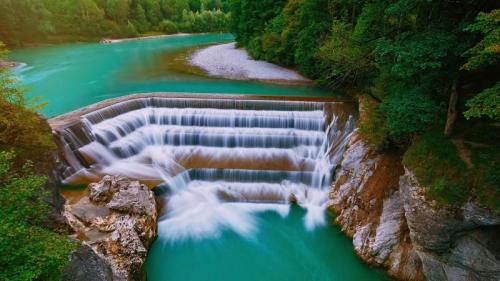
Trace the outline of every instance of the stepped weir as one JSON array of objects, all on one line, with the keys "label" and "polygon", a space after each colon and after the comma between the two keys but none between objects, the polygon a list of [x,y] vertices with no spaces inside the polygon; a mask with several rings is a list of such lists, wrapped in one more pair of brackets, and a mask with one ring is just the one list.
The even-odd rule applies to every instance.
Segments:
[{"label": "stepped weir", "polygon": [[169,231],[163,234],[173,239],[181,237],[195,237],[217,233],[220,225],[229,227],[242,234],[251,231],[251,226],[242,222],[249,222],[249,213],[270,210],[285,212],[291,201],[307,209],[305,224],[311,228],[324,221],[324,212],[328,199],[328,192],[334,170],[339,163],[355,126],[355,111],[352,103],[327,100],[287,100],[268,98],[238,98],[213,95],[188,96],[161,94],[142,94],[107,101],[49,120],[57,138],[63,155],[59,173],[66,183],[77,184],[99,180],[104,174],[122,175],[157,188],[158,194],[168,200],[165,215],[159,225],[162,236],[162,225]]}]

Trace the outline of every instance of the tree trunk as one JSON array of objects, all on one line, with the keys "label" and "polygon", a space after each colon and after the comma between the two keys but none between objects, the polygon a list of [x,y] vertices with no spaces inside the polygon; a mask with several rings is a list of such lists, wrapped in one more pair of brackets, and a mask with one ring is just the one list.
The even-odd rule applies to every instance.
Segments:
[{"label": "tree trunk", "polygon": [[451,136],[453,132],[453,130],[456,120],[458,116],[457,108],[456,108],[461,89],[460,81],[460,77],[457,77],[453,82],[450,98],[447,116],[447,119],[445,128],[444,133],[447,136]]}]

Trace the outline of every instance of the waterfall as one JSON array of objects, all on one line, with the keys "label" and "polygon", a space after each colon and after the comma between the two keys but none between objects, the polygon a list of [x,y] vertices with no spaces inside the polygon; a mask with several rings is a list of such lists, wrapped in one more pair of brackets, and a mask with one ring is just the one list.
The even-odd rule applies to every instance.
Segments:
[{"label": "waterfall", "polygon": [[166,202],[166,211],[159,225],[159,231],[166,241],[219,235],[223,229],[231,229],[242,235],[251,235],[256,231],[255,212],[275,211],[284,216],[288,213],[289,203],[293,201],[307,210],[304,220],[307,228],[311,229],[325,223],[325,213],[332,176],[354,128],[354,117],[341,111],[334,103],[258,100],[163,98],[155,97],[134,99],[109,106],[82,116],[80,122],[67,127],[59,132],[74,173],[66,178],[67,183],[88,182],[107,174],[122,175],[155,186]]}]

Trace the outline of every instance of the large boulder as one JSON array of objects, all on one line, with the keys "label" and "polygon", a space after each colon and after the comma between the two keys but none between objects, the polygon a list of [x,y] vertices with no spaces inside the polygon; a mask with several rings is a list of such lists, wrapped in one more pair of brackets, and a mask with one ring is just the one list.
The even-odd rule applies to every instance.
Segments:
[{"label": "large boulder", "polygon": [[[155,198],[153,192],[146,186],[123,177],[105,176],[100,182],[89,185],[89,195],[82,198],[78,203],[65,206],[65,215],[70,225],[76,233],[75,237],[82,240],[84,247],[90,247],[95,254],[107,265],[113,273],[109,276],[103,268],[89,266],[96,269],[96,280],[124,281],[135,280],[145,280],[145,274],[142,268],[146,258],[148,250],[156,235],[157,220],[158,216]],[[76,280],[81,272],[74,269],[78,264],[83,262],[78,258],[80,249],[73,254],[71,265],[65,272],[66,280]],[[94,264],[98,262],[92,260],[88,261]]]}]

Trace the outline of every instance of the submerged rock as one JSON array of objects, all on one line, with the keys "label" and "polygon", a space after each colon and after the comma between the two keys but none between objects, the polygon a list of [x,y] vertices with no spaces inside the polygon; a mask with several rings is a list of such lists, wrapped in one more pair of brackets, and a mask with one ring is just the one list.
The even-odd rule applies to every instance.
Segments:
[{"label": "submerged rock", "polygon": [[[147,186],[143,185],[136,181],[131,181],[123,177],[105,176],[100,182],[89,185],[89,195],[83,198],[77,204],[65,206],[65,215],[70,225],[76,233],[76,237],[83,241],[84,247],[90,247],[95,254],[101,259],[102,265],[97,258],[89,254],[87,250],[80,248],[72,256],[71,263],[65,272],[65,280],[111,280],[116,281],[145,280],[145,274],[142,268],[145,261],[148,249],[151,245],[156,235],[157,219],[158,215],[154,196]],[[88,279],[78,279],[83,271],[76,270],[79,265],[85,266],[97,277]],[[111,267],[112,275],[106,273],[106,266]],[[88,260],[82,256],[90,256]]]},{"label": "submerged rock", "polygon": [[500,217],[470,201],[462,207],[442,206],[425,198],[425,188],[421,186],[410,171],[401,167],[400,160],[396,156],[376,153],[363,143],[356,133],[351,139],[340,166],[337,170],[330,196],[330,207],[338,214],[336,221],[345,233],[352,237],[355,251],[364,260],[369,263],[386,267],[391,275],[401,280],[500,280]]}]

